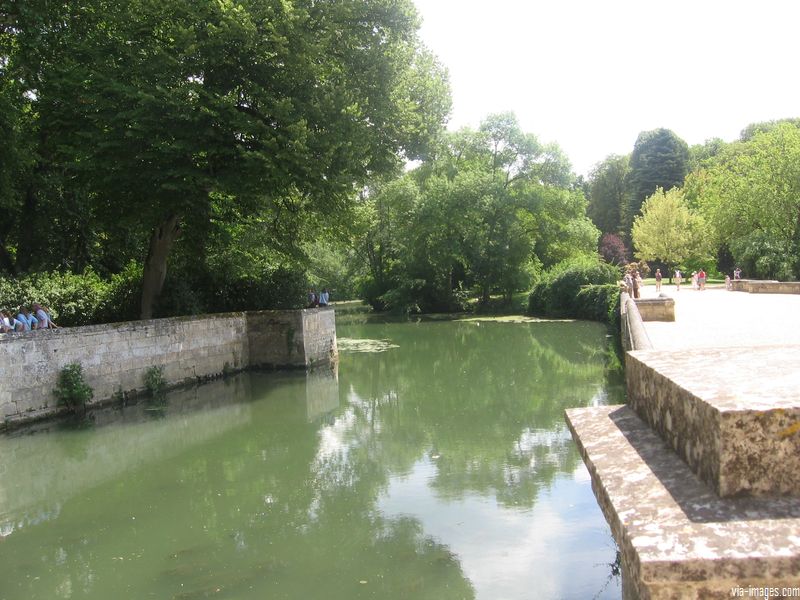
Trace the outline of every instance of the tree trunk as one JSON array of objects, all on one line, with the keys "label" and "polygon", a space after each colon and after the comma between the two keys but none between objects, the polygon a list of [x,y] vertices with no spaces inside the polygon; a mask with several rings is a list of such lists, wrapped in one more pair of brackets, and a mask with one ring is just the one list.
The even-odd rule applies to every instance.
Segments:
[{"label": "tree trunk", "polygon": [[180,233],[180,216],[174,214],[167,217],[161,224],[154,228],[151,236],[148,254],[144,266],[142,282],[141,312],[140,319],[152,319],[154,305],[161,293],[166,275],[167,269],[167,260],[173,243]]},{"label": "tree trunk", "polygon": [[[28,271],[33,263],[33,259],[36,253],[36,239],[38,236],[38,231],[36,227],[31,227],[20,236],[16,261],[16,269],[18,273]],[[34,183],[30,183],[26,191],[23,206],[23,215],[30,216],[38,214],[38,199]]]}]

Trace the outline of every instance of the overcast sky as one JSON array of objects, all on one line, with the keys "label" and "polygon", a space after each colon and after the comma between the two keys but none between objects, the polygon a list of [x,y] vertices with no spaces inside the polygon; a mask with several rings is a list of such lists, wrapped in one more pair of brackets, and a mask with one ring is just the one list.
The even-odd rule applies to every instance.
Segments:
[{"label": "overcast sky", "polygon": [[716,137],[732,142],[750,122],[800,116],[800,43],[800,2],[791,0],[672,0],[665,2],[643,0],[414,0],[423,19],[421,38],[449,70],[454,103],[449,128],[474,127],[489,113],[513,110],[525,131],[536,134],[542,142],[557,142],[568,155],[576,173],[585,174],[608,154],[629,154],[640,131],[667,127],[692,145]]}]

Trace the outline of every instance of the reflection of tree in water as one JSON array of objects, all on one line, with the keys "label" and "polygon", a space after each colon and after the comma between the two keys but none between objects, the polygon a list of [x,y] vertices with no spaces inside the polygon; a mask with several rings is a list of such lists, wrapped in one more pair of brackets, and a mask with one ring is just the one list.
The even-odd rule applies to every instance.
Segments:
[{"label": "reflection of tree in water", "polygon": [[563,408],[587,405],[604,390],[605,328],[591,323],[539,323],[528,325],[499,323],[437,322],[415,326],[387,324],[352,326],[345,332],[351,337],[388,338],[400,348],[354,359],[343,354],[340,372],[354,394],[350,400],[356,417],[350,432],[356,444],[370,445],[392,472],[406,472],[425,454],[438,465],[433,487],[443,496],[458,498],[466,492],[493,493],[505,505],[532,506],[542,486],[549,486],[558,473],[573,473],[579,460],[563,420]]},{"label": "reflection of tree in water", "polygon": [[[228,449],[219,464],[220,473],[209,474],[208,481],[198,481],[199,509],[219,520],[215,528],[219,533],[219,561],[230,561],[232,546],[240,547],[234,571],[249,563],[251,572],[263,571],[260,592],[290,598],[373,598],[396,597],[433,598],[474,598],[474,593],[457,560],[446,547],[424,536],[419,522],[413,519],[387,519],[375,510],[376,499],[387,483],[387,471],[373,458],[369,444],[350,447],[337,438],[341,424],[357,424],[345,415],[320,432],[305,416],[305,408],[298,405],[292,393],[281,399],[272,394],[267,414],[257,420],[257,434],[242,436],[241,447]],[[230,512],[228,501],[220,501],[213,488],[203,494],[209,482],[221,479],[246,483],[247,491],[236,504],[236,514]],[[240,513],[247,515],[246,527],[238,517]],[[211,590],[216,581],[208,581]],[[254,464],[253,456],[262,458]]]},{"label": "reflection of tree in water", "polygon": [[[23,598],[66,597],[71,593],[86,598],[107,598],[124,582],[129,597],[190,598],[415,598],[470,599],[476,596],[456,557],[443,545],[425,536],[419,521],[410,518],[388,519],[375,509],[376,499],[387,484],[387,471],[374,460],[369,445],[349,449],[335,435],[326,441],[327,432],[353,423],[346,414],[320,429],[319,421],[309,420],[305,401],[306,375],[290,376],[253,376],[253,397],[266,399],[249,403],[252,419],[201,445],[186,445],[184,451],[78,493],[64,504],[62,514],[45,528],[30,527],[11,535],[2,543],[9,552],[0,574],[23,573],[13,581],[4,576],[4,591],[12,590]],[[35,569],[40,569],[36,578],[26,576]]]}]

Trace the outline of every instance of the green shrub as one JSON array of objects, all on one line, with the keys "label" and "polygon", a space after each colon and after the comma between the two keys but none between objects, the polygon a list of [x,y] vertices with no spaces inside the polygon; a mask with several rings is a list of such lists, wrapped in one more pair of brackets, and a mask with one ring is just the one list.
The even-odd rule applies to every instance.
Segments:
[{"label": "green shrub", "polygon": [[96,322],[96,311],[108,293],[108,284],[92,271],[88,269],[84,274],[62,273],[55,271],[47,273],[37,273],[14,279],[3,278],[0,282],[0,296],[3,300],[5,308],[15,311],[21,305],[29,306],[33,302],[38,302],[48,307],[56,323],[68,326],[83,325]]},{"label": "green shrub", "polygon": [[[60,325],[71,326],[128,321],[139,319],[143,268],[140,263],[132,261],[120,272],[106,281],[90,269],[82,274],[54,272],[35,273],[18,278],[0,278],[0,296],[4,304],[0,307],[16,312],[19,306],[38,302],[49,308],[55,322]],[[154,311],[156,317],[161,317],[233,311],[298,308],[304,306],[308,286],[304,272],[298,268],[278,267],[264,267],[258,271],[231,275],[228,270],[209,272],[203,266],[191,274],[174,268],[170,270],[160,297]]]},{"label": "green shrub", "polygon": [[165,397],[166,387],[166,383],[163,376],[163,366],[152,366],[147,369],[144,375],[144,381],[145,387],[150,398],[156,402],[163,402]]},{"label": "green shrub", "polygon": [[60,370],[57,385],[53,392],[57,399],[60,406],[66,406],[73,413],[79,415],[85,414],[86,410],[86,405],[93,397],[93,390],[85,381],[82,370],[82,366],[78,363],[70,363]]},{"label": "green shrub", "polygon": [[618,315],[620,290],[617,284],[605,284],[601,285],[588,285],[581,288],[576,297],[574,317],[578,318],[603,322],[607,322],[613,325],[613,312],[617,312],[616,323],[620,322]]},{"label": "green shrub", "polygon": [[578,294],[585,285],[596,285],[615,284],[620,276],[619,269],[596,258],[590,257],[570,260],[557,265],[543,275],[533,288],[529,296],[528,309],[531,314],[555,316],[577,317],[588,301],[578,300]]},{"label": "green shrub", "polygon": [[130,261],[120,273],[113,275],[107,283],[106,293],[96,308],[93,323],[105,323],[129,321],[138,319],[140,314],[140,303],[143,266],[135,261]]}]

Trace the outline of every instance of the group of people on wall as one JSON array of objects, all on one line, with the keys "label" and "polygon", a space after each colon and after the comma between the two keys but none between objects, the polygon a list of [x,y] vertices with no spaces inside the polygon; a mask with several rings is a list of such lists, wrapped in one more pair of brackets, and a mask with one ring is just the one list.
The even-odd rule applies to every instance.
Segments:
[{"label": "group of people on wall", "polygon": [[329,304],[330,296],[329,292],[325,287],[321,292],[317,293],[314,289],[309,289],[307,297],[308,305],[307,303],[307,308],[325,307]]},{"label": "group of people on wall", "polygon": [[20,306],[15,316],[13,311],[5,310],[0,310],[0,333],[16,333],[42,329],[54,329],[59,327],[51,317],[49,309],[34,301],[29,309],[27,306]]}]

